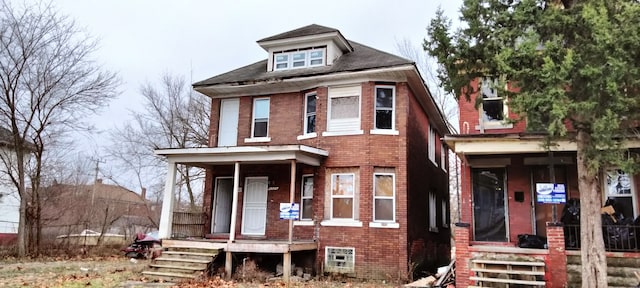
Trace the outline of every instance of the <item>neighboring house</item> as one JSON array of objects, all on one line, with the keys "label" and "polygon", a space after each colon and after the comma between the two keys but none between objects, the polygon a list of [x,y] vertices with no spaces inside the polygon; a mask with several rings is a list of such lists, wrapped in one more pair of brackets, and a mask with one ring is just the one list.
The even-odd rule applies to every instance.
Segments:
[{"label": "neighboring house", "polygon": [[[19,219],[20,198],[16,187],[11,180],[9,176],[6,162],[3,160],[0,164],[0,245],[14,242],[17,238]],[[12,147],[12,138],[11,131],[0,127],[0,152],[2,155],[1,159],[15,159],[15,154]]]},{"label": "neighboring house", "polygon": [[[290,262],[316,273],[344,273],[358,277],[406,279],[414,272],[434,271],[436,267],[447,265],[450,260],[449,199],[447,146],[440,139],[449,132],[443,117],[413,62],[403,58],[348,40],[336,29],[315,25],[311,25],[259,40],[258,44],[268,53],[266,59],[196,83],[194,89],[212,99],[209,148],[155,150],[157,154],[167,157],[169,169],[159,234],[166,239],[177,226],[172,208],[177,163],[202,167],[207,171],[204,195],[205,223],[199,237],[209,238],[206,243],[218,243],[226,253],[226,270],[230,276],[234,254],[266,253],[284,262],[284,275],[288,278]],[[299,204],[299,219],[289,222],[286,210],[292,203]]]},{"label": "neighboring house", "polygon": [[42,217],[43,225],[42,234],[48,239],[53,239],[58,236],[63,235],[77,234],[87,229],[99,232],[124,235],[130,241],[137,232],[147,232],[157,229],[160,211],[160,204],[150,202],[146,198],[146,189],[139,194],[117,185],[103,183],[100,178],[93,184],[83,184],[77,185],[56,183],[43,189],[41,196],[43,207]]},{"label": "neighboring house", "polygon": [[[461,159],[460,223],[454,226],[457,287],[499,285],[494,283],[508,283],[538,286],[546,283],[547,287],[576,287],[575,279],[580,279],[580,242],[579,220],[574,217],[561,217],[565,206],[564,201],[574,198],[580,199],[577,174],[575,142],[559,141],[557,146],[553,146],[550,153],[543,148],[544,134],[526,132],[526,122],[506,123],[507,116],[516,117],[509,110],[508,100],[491,88],[490,79],[478,79],[473,86],[480,85],[479,93],[472,95],[470,101],[463,99],[459,100],[461,134],[445,136],[445,141]],[[628,287],[637,285],[637,280],[621,272],[627,267],[636,268],[640,266],[640,224],[637,220],[634,226],[605,226],[603,230],[609,266],[610,285]],[[627,175],[616,167],[609,167],[600,176],[604,196],[600,200],[603,206],[610,199],[616,200],[615,210],[628,219],[640,219],[640,175]],[[538,249],[518,248],[519,235],[525,234],[547,237],[548,248]],[[637,152],[640,147],[638,141],[629,141],[630,149]],[[554,188],[553,184],[558,184],[554,192],[559,192],[555,197],[550,194]],[[520,273],[513,270],[529,270]],[[554,201],[563,203],[547,204]],[[531,240],[537,237],[526,236]]]}]

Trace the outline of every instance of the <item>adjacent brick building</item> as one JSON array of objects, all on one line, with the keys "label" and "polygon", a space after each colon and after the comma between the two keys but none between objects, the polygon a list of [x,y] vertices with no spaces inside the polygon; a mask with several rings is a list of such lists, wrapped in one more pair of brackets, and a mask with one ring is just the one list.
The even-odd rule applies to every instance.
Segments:
[{"label": "adjacent brick building", "polygon": [[[450,259],[449,199],[447,146],[440,139],[449,132],[444,119],[412,61],[348,40],[336,29],[315,25],[310,25],[257,41],[268,54],[268,59],[195,83],[193,88],[211,98],[212,107],[209,148],[156,150],[157,154],[165,156],[170,164],[160,228],[161,237],[171,235],[173,211],[171,205],[177,164],[197,165],[207,170],[204,198],[205,222],[203,236],[209,241],[226,240],[227,272],[231,270],[232,253],[266,252],[262,249],[279,241],[290,243],[283,253],[285,266],[292,252],[295,264],[298,254],[313,254],[311,269],[316,273],[335,272],[362,277],[402,279],[410,277],[412,271],[433,271],[436,267],[448,264]],[[299,205],[299,218],[291,221],[283,219],[282,211],[291,203]],[[260,240],[241,249],[235,248],[251,240]]]},{"label": "adjacent brick building", "polygon": [[[543,148],[544,134],[527,132],[525,121],[510,125],[505,119],[517,116],[509,111],[508,100],[492,88],[491,79],[479,79],[474,85],[479,91],[468,101],[462,98],[459,103],[461,134],[445,136],[445,141],[461,159],[460,221],[454,227],[457,287],[498,285],[497,283],[508,283],[533,287],[579,287],[580,276],[579,245],[579,220],[569,221],[570,217],[562,218],[565,202],[571,199],[580,199],[576,162],[576,144],[567,140],[560,141],[548,151]],[[627,273],[640,265],[639,209],[640,205],[640,174],[628,175],[616,167],[610,167],[601,174],[602,204],[615,199],[615,210],[626,218],[625,225],[603,227],[609,267],[609,285],[614,286],[634,287],[638,281]],[[546,237],[546,246],[535,249],[518,247],[519,235],[528,235]],[[640,142],[629,141],[631,151],[637,152]],[[552,198],[548,192],[563,192]],[[547,200],[560,203],[548,205]]]}]

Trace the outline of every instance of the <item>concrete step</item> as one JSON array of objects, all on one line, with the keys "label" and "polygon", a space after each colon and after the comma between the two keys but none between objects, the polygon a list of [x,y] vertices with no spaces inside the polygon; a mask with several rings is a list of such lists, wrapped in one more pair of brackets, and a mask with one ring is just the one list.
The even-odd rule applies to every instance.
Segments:
[{"label": "concrete step", "polygon": [[190,279],[194,279],[198,276],[194,274],[193,274],[170,272],[148,271],[143,271],[142,274],[146,276],[151,277],[155,279],[161,279],[167,281],[174,282],[178,282]]}]

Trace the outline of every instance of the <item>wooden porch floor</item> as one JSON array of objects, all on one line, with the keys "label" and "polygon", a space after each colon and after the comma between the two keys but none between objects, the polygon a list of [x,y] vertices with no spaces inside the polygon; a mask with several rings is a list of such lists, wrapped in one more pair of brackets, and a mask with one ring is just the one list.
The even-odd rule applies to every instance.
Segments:
[{"label": "wooden porch floor", "polygon": [[163,247],[182,246],[182,247],[186,246],[191,248],[216,249],[222,249],[226,252],[260,253],[286,253],[296,251],[303,251],[316,250],[318,247],[318,243],[311,240],[297,240],[290,243],[286,240],[251,240],[247,239],[237,240],[233,242],[228,242],[228,240],[220,239],[164,239],[162,242]]}]

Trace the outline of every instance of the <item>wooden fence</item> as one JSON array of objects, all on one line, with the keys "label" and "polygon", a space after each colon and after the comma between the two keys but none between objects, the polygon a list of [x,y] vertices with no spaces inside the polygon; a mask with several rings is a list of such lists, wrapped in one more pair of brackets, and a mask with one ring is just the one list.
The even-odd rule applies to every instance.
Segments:
[{"label": "wooden fence", "polygon": [[173,212],[172,233],[172,238],[189,238],[191,237],[200,238],[204,237],[205,231],[204,232],[206,218],[204,213],[200,212]]}]

